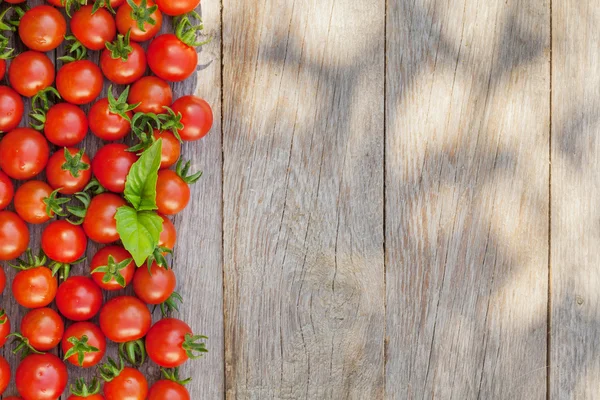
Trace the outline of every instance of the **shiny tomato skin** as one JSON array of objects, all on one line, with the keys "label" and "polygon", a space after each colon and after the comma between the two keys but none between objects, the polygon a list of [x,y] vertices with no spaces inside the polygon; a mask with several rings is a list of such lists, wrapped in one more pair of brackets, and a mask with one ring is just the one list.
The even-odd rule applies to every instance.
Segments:
[{"label": "shiny tomato skin", "polygon": [[142,267],[136,270],[133,280],[133,286],[136,296],[147,304],[161,304],[168,300],[175,290],[176,284],[176,276],[172,269],[167,269],[159,266],[153,262],[150,268]]},{"label": "shiny tomato skin", "polygon": [[60,147],[68,147],[73,146],[81,142],[86,136],[88,129],[88,121],[85,112],[80,108],[75,105],[67,103],[58,103],[50,108],[46,115],[46,121],[44,127],[44,132],[47,139],[52,143]]},{"label": "shiny tomato skin", "polygon": [[0,141],[0,166],[5,173],[13,179],[22,180],[30,179],[42,172],[46,166],[49,156],[50,150],[47,142],[43,135],[36,131],[30,128],[17,128],[5,135]]},{"label": "shiny tomato skin", "polygon": [[23,96],[28,97],[32,97],[40,91],[50,86],[54,82],[55,76],[55,67],[51,60],[43,53],[32,51],[26,51],[16,56],[9,65],[8,74],[10,85],[13,89]]},{"label": "shiny tomato skin", "polygon": [[142,78],[132,85],[130,91],[128,99],[129,104],[141,104],[134,110],[137,112],[161,114],[165,112],[164,107],[172,105],[173,97],[173,93],[168,83],[159,78],[151,76]]},{"label": "shiny tomato skin", "polygon": [[15,213],[8,211],[0,211],[0,260],[10,260],[18,257],[27,250],[29,243],[29,230],[27,224]]},{"label": "shiny tomato skin", "polygon": [[[110,291],[119,290],[123,288],[113,277],[110,281],[106,283],[102,281],[105,275],[104,272],[91,273],[94,270],[99,267],[108,265],[108,260],[109,256],[112,256],[115,263],[119,263],[128,259],[132,259],[131,254],[121,246],[115,246],[107,246],[99,250],[92,259],[90,266],[90,271],[92,278],[102,289]],[[125,268],[119,271],[125,280],[126,286],[130,284],[133,279],[136,269],[135,263],[132,260]]]},{"label": "shiny tomato skin", "polygon": [[27,10],[20,20],[18,31],[21,39],[26,46],[32,50],[43,52],[47,52],[56,48],[63,42],[67,29],[66,20],[56,8],[46,5],[40,5]]},{"label": "shiny tomato skin", "polygon": [[12,294],[16,301],[22,306],[30,309],[44,307],[51,303],[54,299],[57,291],[57,279],[52,275],[52,271],[48,267],[41,266],[18,272],[13,281],[12,286]]},{"label": "shiny tomato skin", "polygon": [[147,400],[190,400],[190,395],[187,389],[182,385],[176,382],[169,380],[164,379],[156,382],[151,388],[149,392]]},{"label": "shiny tomato skin", "polygon": [[0,210],[5,209],[11,202],[13,198],[15,190],[14,189],[14,185],[9,177],[4,172],[0,171]]},{"label": "shiny tomato skin", "polygon": [[[88,115],[89,127],[92,133],[101,139],[107,141],[112,141],[119,140],[127,136],[131,131],[131,123],[120,115],[111,113],[109,109],[109,103],[107,98],[104,98],[97,101],[91,108]],[[130,111],[125,114],[131,119],[133,115]]]},{"label": "shiny tomato skin", "polygon": [[158,173],[158,177],[156,191],[156,201],[159,213],[167,215],[173,215],[182,211],[188,205],[191,193],[190,189],[186,182],[173,171],[171,170],[160,170]]},{"label": "shiny tomato skin", "polygon": [[[62,167],[66,161],[64,153],[64,149],[60,150],[60,149],[51,156],[47,164],[46,169],[47,181],[53,189],[60,189],[59,193],[70,195],[82,191],[91,179],[92,172],[91,171],[91,162],[87,154],[84,153],[80,161],[90,166],[87,170],[79,170],[79,177],[74,177],[70,171],[62,169]],[[68,150],[72,156],[76,156],[80,149],[69,147]]]},{"label": "shiny tomato skin", "polygon": [[103,77],[102,72],[98,66],[89,60],[80,60],[68,63],[59,69],[56,79],[56,87],[62,98],[68,102],[77,105],[81,105],[89,103],[99,97],[103,87]]},{"label": "shiny tomato skin", "polygon": [[119,235],[117,231],[115,216],[117,209],[122,206],[126,205],[125,200],[119,196],[111,193],[103,193],[94,197],[90,204],[82,226],[88,237],[92,240],[98,243],[108,244],[119,240]]},{"label": "shiny tomato skin", "polygon": [[0,319],[0,348],[4,346],[8,339],[7,337],[11,332],[11,325],[10,320],[6,314],[4,314]]},{"label": "shiny tomato skin", "polygon": [[130,45],[133,51],[128,56],[127,60],[123,61],[121,58],[113,59],[110,50],[106,49],[103,51],[100,60],[100,66],[106,78],[112,82],[117,84],[128,85],[133,83],[145,75],[147,64],[147,58],[146,53],[142,47],[137,43],[131,41]]},{"label": "shiny tomato skin", "polygon": [[157,322],[149,331],[146,336],[146,348],[149,358],[158,365],[165,368],[172,368],[180,366],[188,360],[188,356],[182,346],[185,340],[185,336],[189,334],[193,334],[191,328],[183,321],[173,318],[166,318]]},{"label": "shiny tomato skin", "polygon": [[18,188],[15,194],[15,209],[18,215],[25,221],[32,224],[41,224],[46,222],[51,219],[46,213],[46,205],[43,200],[51,195],[52,189],[48,184],[42,181],[32,180],[25,183]]},{"label": "shiny tomato skin", "polygon": [[45,254],[52,260],[62,263],[73,263],[82,257],[85,253],[87,245],[87,238],[83,229],[79,226],[74,225],[64,220],[58,220],[50,223],[44,230],[42,234],[42,242],[41,246]]},{"label": "shiny tomato skin", "polygon": [[175,34],[169,33],[158,36],[154,39],[149,46],[147,52],[148,64],[153,73],[162,79],[173,82],[183,81],[192,75],[196,70],[198,63],[198,56],[195,48],[191,47],[179,40]]},{"label": "shiny tomato skin", "polygon": [[161,132],[157,130],[154,130],[154,138],[158,140],[158,139],[162,138],[161,156],[161,160],[160,169],[164,169],[168,168],[173,165],[177,162],[181,154],[181,144],[174,134],[168,131]]},{"label": "shiny tomato skin", "polygon": [[160,213],[159,215],[163,220],[163,229],[160,235],[159,242],[159,247],[164,247],[173,250],[176,242],[177,236],[176,228],[170,219]]},{"label": "shiny tomato skin", "polygon": [[86,368],[96,366],[103,358],[106,352],[107,341],[104,335],[97,324],[89,322],[76,322],[67,328],[64,333],[61,343],[62,353],[66,354],[74,345],[68,341],[69,338],[74,337],[81,340],[84,335],[88,338],[87,344],[100,350],[96,352],[89,352],[84,355],[83,365],[79,365],[77,353],[67,359],[70,363],[79,367]]},{"label": "shiny tomato skin", "polygon": [[43,352],[48,351],[56,347],[60,342],[63,336],[64,330],[64,323],[61,317],[57,312],[50,308],[38,308],[30,311],[22,318],[20,326],[20,331],[23,336],[28,339],[30,345],[35,349]]},{"label": "shiny tomato skin", "polygon": [[111,381],[104,384],[103,390],[106,400],[146,400],[148,392],[148,384],[146,379],[142,373],[135,369],[126,366],[119,375]]},{"label": "shiny tomato skin", "polygon": [[92,162],[92,171],[102,186],[111,191],[117,193],[123,193],[127,176],[132,165],[136,162],[138,157],[132,152],[127,151],[128,146],[124,144],[109,144],[102,147],[96,154]]},{"label": "shiny tomato skin", "polygon": [[0,395],[4,393],[6,390],[10,382],[11,374],[11,368],[8,362],[4,357],[0,355]]},{"label": "shiny tomato skin", "polygon": [[181,113],[182,117],[181,122],[185,127],[178,131],[183,141],[193,141],[198,140],[207,135],[211,128],[213,123],[213,114],[212,109],[206,101],[196,96],[184,96],[175,101],[171,107],[176,114]]},{"label": "shiny tomato skin", "polygon": [[26,357],[17,368],[16,373],[16,386],[18,391],[24,400],[56,400],[64,391],[67,385],[68,375],[67,368],[61,359],[54,355],[48,354],[32,354]]},{"label": "shiny tomato skin", "polygon": [[105,48],[105,43],[110,42],[116,37],[116,26],[115,21],[111,14],[107,9],[103,7],[92,13],[93,9],[93,5],[87,5],[82,7],[73,14],[70,23],[71,30],[74,36],[87,48],[91,50],[101,50]]},{"label": "shiny tomato skin", "polygon": [[0,86],[0,132],[7,132],[15,128],[20,124],[24,111],[24,104],[18,93],[14,90],[7,86]]},{"label": "shiny tomato skin", "polygon": [[195,9],[200,4],[200,0],[156,0],[156,3],[161,11],[165,14],[171,16],[178,16],[189,13]]},{"label": "shiny tomato skin", "polygon": [[73,321],[85,321],[94,317],[99,311],[102,306],[103,299],[100,287],[90,278],[79,276],[71,276],[59,286],[56,297],[56,305],[62,315],[66,318]]},{"label": "shiny tomato skin", "polygon": [[140,300],[132,296],[120,296],[106,302],[100,312],[99,323],[100,327],[107,338],[117,343],[122,343],[143,338],[151,327],[152,319],[151,313],[145,304]]},{"label": "shiny tomato skin", "polygon": [[[155,21],[154,25],[145,22],[143,31],[138,25],[137,22],[132,15],[132,8],[128,3],[124,3],[117,11],[116,18],[116,23],[119,33],[125,35],[131,29],[130,40],[138,42],[143,42],[148,40],[155,36],[161,29],[163,21],[162,13],[157,9],[151,16]],[[147,0],[147,7],[149,8],[156,4],[151,0]],[[140,5],[141,0],[134,0],[135,5]]]}]

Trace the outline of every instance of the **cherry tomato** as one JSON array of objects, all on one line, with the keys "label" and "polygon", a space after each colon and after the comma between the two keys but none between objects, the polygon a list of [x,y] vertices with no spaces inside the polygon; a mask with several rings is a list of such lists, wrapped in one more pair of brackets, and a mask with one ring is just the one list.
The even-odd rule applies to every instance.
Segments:
[{"label": "cherry tomato", "polygon": [[9,319],[4,309],[0,309],[0,348],[4,346],[7,340],[7,336],[10,334],[11,328],[11,324]]},{"label": "cherry tomato", "polygon": [[100,8],[93,13],[93,5],[87,5],[82,7],[72,15],[70,23],[71,30],[74,36],[87,48],[91,50],[101,50],[105,48],[105,43],[113,40],[116,35],[116,24],[110,12],[105,8]]},{"label": "cherry tomato", "polygon": [[4,270],[0,265],[0,295],[3,292],[6,284],[6,275]]},{"label": "cherry tomato", "polygon": [[182,140],[188,141],[192,141],[200,139],[207,135],[211,128],[213,123],[213,114],[210,105],[204,100],[195,96],[183,96],[174,102],[171,107],[175,114],[181,113],[182,117],[181,122],[185,128],[178,130]]},{"label": "cherry tomato", "polygon": [[195,48],[190,46],[183,42],[174,34],[169,33],[158,36],[150,44],[147,51],[148,64],[153,73],[164,80],[173,82],[182,81],[191,76],[195,71],[198,64],[198,56]]},{"label": "cherry tomato", "polygon": [[172,269],[167,269],[159,266],[153,262],[150,269],[145,267],[138,268],[134,275],[133,284],[134,292],[138,298],[148,304],[161,304],[168,300],[175,290],[176,284],[176,276]]},{"label": "cherry tomato", "polygon": [[[114,141],[126,137],[131,130],[130,122],[120,115],[111,113],[107,97],[97,101],[91,108],[88,116],[90,129],[92,133],[101,139],[108,141]],[[126,112],[125,114],[131,119],[133,116],[132,112]]]},{"label": "cherry tomato", "polygon": [[25,221],[32,224],[40,224],[46,222],[51,219],[46,212],[46,205],[43,200],[50,196],[53,190],[49,185],[41,181],[32,180],[25,183],[17,189],[15,196],[15,209],[18,215]]},{"label": "cherry tomato", "polygon": [[63,336],[64,330],[64,324],[62,319],[57,312],[49,308],[38,308],[28,312],[23,318],[21,322],[20,329],[21,335],[28,340],[30,346],[39,351],[48,351],[56,347],[60,342]]},{"label": "cherry tomato", "polygon": [[[107,343],[104,335],[97,325],[89,322],[77,322],[66,329],[61,344],[63,354],[67,355],[70,350],[75,347],[74,354],[67,358],[71,364],[85,368],[88,368],[97,365],[103,358],[106,352]],[[83,362],[79,364],[79,353],[83,354]],[[97,349],[97,351],[93,351],[90,347]]]},{"label": "cherry tomato", "polygon": [[146,338],[146,348],[148,355],[153,362],[162,367],[167,368],[171,368],[180,366],[188,360],[189,356],[183,345],[187,342],[195,342],[191,328],[183,321],[173,318],[166,318],[157,322],[148,332]]},{"label": "cherry tomato", "polygon": [[17,302],[24,307],[29,308],[37,308],[44,307],[51,303],[54,299],[57,291],[57,281],[50,269],[44,266],[40,266],[24,270],[17,273],[12,284],[12,292],[13,296]]},{"label": "cherry tomato", "polygon": [[79,276],[74,276],[69,278],[58,287],[58,291],[56,297],[56,305],[62,315],[66,318],[75,321],[84,321],[93,318],[101,308],[103,299],[100,287],[90,278]]},{"label": "cherry tomato", "polygon": [[103,83],[103,77],[102,72],[98,66],[89,60],[81,60],[71,62],[60,68],[57,75],[56,84],[57,89],[63,99],[72,104],[81,105],[89,103],[98,97],[102,91]]},{"label": "cherry tomato", "polygon": [[182,385],[176,382],[167,379],[163,379],[156,382],[151,388],[149,392],[147,400],[190,400],[190,395],[187,389]]},{"label": "cherry tomato", "polygon": [[92,162],[92,171],[102,186],[113,192],[120,193],[124,191],[127,175],[133,164],[137,161],[137,157],[134,153],[127,151],[128,146],[124,144],[109,144],[102,147],[96,154]]},{"label": "cherry tomato", "polygon": [[163,229],[160,235],[159,242],[158,246],[167,248],[173,251],[177,236],[176,230],[174,225],[168,218],[163,215],[159,214],[163,220]]},{"label": "cherry tomato", "polygon": [[0,211],[0,260],[10,260],[19,256],[28,249],[29,242],[29,230],[25,222],[15,213],[8,211]]},{"label": "cherry tomato", "polygon": [[140,79],[131,86],[128,101],[129,104],[141,103],[135,110],[136,112],[160,114],[165,112],[164,107],[172,105],[173,94],[171,89],[167,82],[157,77],[148,76]]},{"label": "cherry tomato", "polygon": [[125,39],[118,39],[113,48],[104,50],[100,59],[100,66],[106,78],[115,83],[126,85],[130,84],[138,80],[145,74],[147,66],[147,60],[146,53],[140,45],[134,42],[126,43]]},{"label": "cherry tomato", "polygon": [[24,97],[32,97],[42,90],[50,86],[54,82],[55,76],[55,68],[53,63],[45,54],[33,51],[26,51],[16,56],[10,64],[8,71],[8,77],[12,88]]},{"label": "cherry tomato", "polygon": [[87,244],[87,238],[83,229],[79,226],[74,225],[64,220],[58,220],[50,223],[44,230],[42,234],[42,242],[41,247],[45,254],[51,259],[60,263],[73,263],[82,257],[85,252]]},{"label": "cherry tomato", "polygon": [[168,131],[161,132],[155,129],[154,134],[154,138],[158,140],[159,138],[163,139],[162,143],[161,152],[161,160],[160,169],[164,169],[168,168],[176,163],[180,156],[181,152],[181,144],[174,134]]},{"label": "cherry tomato", "polygon": [[24,44],[31,49],[36,51],[47,52],[56,48],[63,42],[67,29],[66,20],[58,10],[53,7],[45,5],[41,5],[32,8],[25,12],[20,20],[19,27],[19,35]]},{"label": "cherry tomato", "polygon": [[14,186],[10,178],[4,172],[0,171],[0,210],[5,209],[11,202],[13,198],[14,194]]},{"label": "cherry tomato", "polygon": [[26,357],[17,368],[16,373],[16,383],[17,389],[21,396],[26,400],[56,400],[64,391],[67,385],[68,375],[67,369],[64,363],[56,355],[48,354],[32,354]]},{"label": "cherry tomato", "polygon": [[122,343],[134,340],[140,339],[145,336],[151,326],[151,314],[146,305],[140,300],[132,296],[120,296],[106,302],[100,312],[100,327],[107,338],[117,343]]},{"label": "cherry tomato", "polygon": [[119,235],[117,231],[115,216],[117,209],[122,206],[126,205],[125,200],[119,196],[111,193],[104,193],[94,197],[89,206],[83,222],[83,228],[90,239],[98,243],[108,244],[119,240]]},{"label": "cherry tomato", "polygon": [[51,156],[46,167],[46,173],[48,182],[53,189],[60,189],[59,192],[63,194],[73,194],[83,190],[91,179],[92,172],[91,169],[91,162],[86,153],[80,153],[80,149],[74,148],[67,148],[66,150],[70,156],[68,161],[65,155],[65,149],[58,151]]},{"label": "cherry tomato", "polygon": [[119,290],[128,285],[133,279],[136,268],[130,253],[121,246],[108,246],[99,250],[92,259],[90,266],[91,275],[94,280],[102,289],[110,291]]},{"label": "cherry tomato", "polygon": [[24,111],[24,105],[22,100],[18,93],[9,87],[5,86],[0,86],[0,131],[7,132],[17,127],[21,121]]},{"label": "cherry tomato", "polygon": [[66,103],[58,103],[50,108],[46,115],[46,121],[44,127],[44,132],[47,139],[52,143],[58,146],[63,147],[73,146],[81,142],[86,136],[88,129],[88,122],[87,117],[82,109],[72,104]]},{"label": "cherry tomato", "polygon": [[9,364],[5,358],[0,355],[0,395],[4,393],[8,386],[10,382],[11,374],[11,369]]},{"label": "cherry tomato", "polygon": [[[131,31],[130,36],[132,41],[143,42],[148,40],[155,36],[161,29],[163,20],[162,13],[157,8],[145,21],[141,30],[138,24],[139,14],[134,11],[127,1],[117,10],[116,19],[117,30],[124,35],[129,31]],[[147,0],[147,9],[149,9],[156,4],[151,0]],[[139,7],[142,1],[140,0],[134,0],[133,2]]]},{"label": "cherry tomato", "polygon": [[189,13],[195,9],[200,4],[200,0],[156,0],[156,3],[161,11],[162,12],[170,16],[178,16]]},{"label": "cherry tomato", "polygon": [[43,171],[48,161],[50,149],[47,142],[43,135],[36,131],[30,128],[18,128],[11,131],[0,140],[0,166],[5,173],[13,179],[26,180],[34,177]]},{"label": "cherry tomato", "polygon": [[191,193],[188,184],[175,172],[171,170],[160,170],[158,173],[156,201],[160,213],[167,215],[173,215],[178,213],[186,207],[189,201]]},{"label": "cherry tomato", "polygon": [[106,400],[146,400],[148,392],[148,384],[146,379],[142,373],[135,369],[126,366],[113,380],[105,383],[103,389]]}]

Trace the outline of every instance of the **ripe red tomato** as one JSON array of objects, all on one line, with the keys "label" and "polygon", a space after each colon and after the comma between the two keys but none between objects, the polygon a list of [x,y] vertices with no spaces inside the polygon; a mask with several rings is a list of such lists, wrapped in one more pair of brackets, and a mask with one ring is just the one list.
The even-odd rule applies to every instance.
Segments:
[{"label": "ripe red tomato", "polygon": [[185,128],[178,130],[182,140],[188,141],[192,141],[200,139],[207,135],[211,128],[213,123],[213,114],[210,105],[204,100],[195,96],[183,96],[174,102],[171,107],[175,114],[181,113],[182,117],[181,122]]},{"label": "ripe red tomato", "polygon": [[30,179],[42,172],[46,166],[49,156],[50,150],[47,142],[43,135],[36,131],[30,128],[18,128],[11,131],[0,140],[0,166],[5,173],[13,179],[24,180]]},{"label": "ripe red tomato", "polygon": [[119,240],[119,235],[117,231],[115,216],[117,209],[122,206],[126,205],[125,200],[119,196],[111,193],[103,193],[93,198],[89,206],[83,222],[83,228],[88,237],[92,240],[98,243],[108,244]]},{"label": "ripe red tomato", "polygon": [[18,93],[9,87],[7,86],[0,86],[0,131],[7,132],[17,127],[21,121],[24,111],[24,105],[22,100]]},{"label": "ripe red tomato", "polygon": [[136,112],[160,114],[165,112],[164,107],[172,105],[173,94],[171,89],[167,82],[157,77],[148,76],[140,79],[131,86],[128,101],[129,104],[140,104],[135,110]]},{"label": "ripe red tomato", "polygon": [[190,400],[190,395],[187,389],[182,385],[176,382],[167,379],[163,379],[156,382],[151,388],[149,392],[147,400]]},{"label": "ripe red tomato", "polygon": [[180,366],[184,363],[192,356],[197,357],[199,353],[207,352],[202,342],[196,343],[201,340],[206,338],[202,336],[194,336],[190,327],[183,321],[173,318],[166,318],[159,321],[151,328],[147,334],[145,343],[147,352],[150,359],[158,365],[165,368],[172,368]]},{"label": "ripe red tomato", "polygon": [[170,16],[178,16],[189,13],[195,9],[200,4],[200,0],[156,0],[157,5],[162,12]]},{"label": "ripe red tomato", "polygon": [[175,290],[176,284],[176,276],[172,269],[167,269],[159,266],[153,262],[150,269],[145,267],[138,268],[133,279],[133,286],[136,296],[141,300],[148,304],[161,304],[168,300]]},{"label": "ripe red tomato", "polygon": [[74,225],[64,220],[58,220],[50,223],[44,230],[42,234],[42,240],[41,247],[45,254],[51,259],[60,263],[73,263],[82,257],[85,252],[87,244],[87,238],[83,229],[79,226]]},{"label": "ripe red tomato", "polygon": [[40,91],[50,86],[54,82],[55,74],[55,67],[51,60],[43,53],[32,51],[26,51],[16,56],[10,64],[8,71],[8,77],[12,88],[24,97],[32,97]]},{"label": "ripe red tomato", "polygon": [[10,260],[16,258],[28,249],[29,242],[29,230],[25,222],[15,213],[8,211],[0,211],[0,260]]},{"label": "ripe red tomato", "polygon": [[102,289],[110,291],[119,290],[127,286],[133,279],[136,268],[130,253],[121,246],[108,246],[99,250],[92,259],[90,266],[91,275],[94,280]]},{"label": "ripe red tomato", "polygon": [[45,211],[47,207],[43,200],[50,196],[53,190],[49,185],[42,181],[33,180],[25,183],[16,190],[15,197],[15,209],[18,215],[25,221],[32,224],[41,224],[47,222],[50,218]]},{"label": "ripe red tomato", "polygon": [[25,12],[20,21],[18,30],[20,38],[27,47],[33,50],[43,52],[47,52],[56,48],[63,42],[67,29],[66,20],[58,10],[53,7],[45,5],[41,5],[32,8]]},{"label": "ripe red tomato", "polygon": [[55,348],[60,342],[63,336],[64,330],[64,324],[62,319],[57,312],[49,308],[38,308],[28,312],[23,318],[21,322],[20,329],[21,335],[28,340],[30,346],[36,350],[44,352]]},{"label": "ripe red tomato", "polygon": [[146,72],[147,62],[146,51],[137,43],[128,41],[123,35],[119,35],[118,39],[113,44],[107,44],[107,48],[103,52],[100,59],[100,66],[106,78],[115,83],[127,85],[136,81],[142,77]]},{"label": "ripe red tomato", "polygon": [[4,346],[7,340],[7,336],[10,334],[11,330],[11,325],[10,320],[6,314],[4,309],[0,309],[0,348]]},{"label": "ripe red tomato", "polygon": [[147,17],[140,20],[144,21],[142,30],[137,23],[140,18],[139,14],[145,14],[156,4],[151,0],[147,0],[146,6],[146,10],[143,9],[142,0],[133,0],[136,6],[139,11],[134,10],[127,1],[117,10],[116,19],[117,30],[124,35],[130,30],[131,40],[138,42],[143,42],[148,40],[155,36],[161,29],[163,20],[162,14],[158,8]]},{"label": "ripe red tomato", "polygon": [[46,115],[46,121],[44,127],[44,132],[47,139],[52,143],[58,146],[63,147],[73,146],[81,142],[86,136],[88,129],[88,121],[85,112],[77,106],[67,103],[58,103],[50,108]]},{"label": "ripe red tomato", "polygon": [[10,382],[11,374],[11,369],[9,364],[5,358],[0,355],[0,395],[4,393]]},{"label": "ripe red tomato", "polygon": [[174,134],[168,131],[161,132],[157,130],[154,130],[154,138],[158,140],[158,139],[162,138],[161,156],[161,160],[160,169],[164,169],[168,168],[176,163],[180,156],[181,152],[181,144]]},{"label": "ripe red tomato", "polygon": [[15,277],[12,284],[12,292],[13,296],[17,302],[24,307],[29,308],[37,308],[44,307],[51,303],[54,299],[57,291],[57,281],[50,269],[44,266],[37,266],[32,268],[18,272]]},{"label": "ripe red tomato", "polygon": [[117,343],[122,343],[134,340],[140,339],[145,336],[151,326],[151,322],[152,316],[146,305],[140,300],[132,296],[120,296],[106,302],[100,312],[100,327],[107,338]]},{"label": "ripe red tomato", "polygon": [[[121,116],[121,115],[110,112],[110,106],[107,98],[104,98],[97,101],[91,108],[88,116],[90,129],[92,133],[101,139],[108,141],[114,141],[126,137],[131,130],[130,122]],[[134,113],[130,112],[124,113],[131,119]]]},{"label": "ripe red tomato", "polygon": [[84,321],[93,318],[101,308],[103,299],[100,287],[90,278],[79,276],[74,276],[69,278],[58,287],[58,291],[56,297],[56,305],[60,312],[64,317],[73,321]]},{"label": "ripe red tomato", "polygon": [[159,214],[163,220],[163,229],[160,235],[159,242],[158,246],[167,248],[173,250],[176,242],[177,236],[176,229],[174,225],[168,218],[163,215]]},{"label": "ripe red tomato", "polygon": [[106,400],[146,400],[148,392],[148,384],[146,379],[142,373],[135,369],[125,366],[115,378],[110,381],[105,383],[103,389]]},{"label": "ripe red tomato", "polygon": [[[89,322],[77,322],[67,328],[64,333],[61,345],[64,356],[71,364],[85,368],[88,368],[97,365],[103,358],[106,352],[107,343],[104,335],[97,325]],[[79,362],[80,355],[83,357],[82,362]]]},{"label": "ripe red tomato", "polygon": [[56,82],[56,87],[62,98],[68,102],[73,104],[80,105],[86,104],[98,98],[102,90],[103,84],[103,77],[102,72],[98,66],[89,60],[79,60],[66,64],[58,70]]},{"label": "ripe red tomato", "polygon": [[105,48],[105,43],[113,40],[116,35],[116,26],[115,21],[110,12],[105,8],[100,8],[92,14],[93,9],[93,5],[87,5],[82,7],[73,14],[70,23],[71,30],[74,36],[87,48],[91,50],[101,50]]},{"label": "ripe red tomato", "polygon": [[132,165],[136,162],[138,157],[132,152],[127,151],[128,146],[124,144],[109,144],[102,147],[96,154],[92,162],[92,171],[102,186],[113,192],[120,193],[124,191],[127,176]]},{"label": "ripe red tomato", "polygon": [[11,202],[13,198],[14,194],[14,186],[10,178],[4,172],[0,171],[0,210],[5,209]]},{"label": "ripe red tomato", "polygon": [[173,82],[182,81],[191,76],[195,71],[198,64],[198,56],[195,48],[190,46],[183,42],[174,34],[169,33],[158,36],[150,44],[147,51],[148,64],[153,73],[164,80]]},{"label": "ripe red tomato", "polygon": [[156,202],[158,207],[158,211],[162,214],[169,215],[173,215],[182,211],[187,205],[189,201],[191,193],[188,184],[175,172],[171,170],[160,170],[158,173]]},{"label": "ripe red tomato", "polygon": [[[91,179],[92,172],[91,169],[91,162],[88,156],[79,149],[70,147],[66,149],[60,150],[53,154],[48,161],[46,168],[46,173],[48,182],[53,189],[60,189],[59,192],[63,194],[73,194],[83,190]],[[65,150],[69,155],[69,160],[67,160]]]},{"label": "ripe red tomato", "polygon": [[26,400],[56,400],[64,391],[67,385],[68,375],[67,369],[64,363],[56,356],[52,354],[31,354],[25,358],[17,368],[16,373],[16,383],[17,389],[21,396]]}]

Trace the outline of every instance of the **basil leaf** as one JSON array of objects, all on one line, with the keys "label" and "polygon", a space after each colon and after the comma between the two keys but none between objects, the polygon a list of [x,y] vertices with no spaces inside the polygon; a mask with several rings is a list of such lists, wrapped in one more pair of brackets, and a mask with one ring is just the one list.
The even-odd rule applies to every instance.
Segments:
[{"label": "basil leaf", "polygon": [[140,211],[157,209],[156,200],[156,188],[158,173],[161,161],[162,139],[159,139],[143,152],[139,159],[133,164],[127,176],[124,193],[124,196],[128,202],[132,204],[133,208]]},{"label": "basil leaf", "polygon": [[141,266],[154,251],[158,244],[163,222],[162,218],[154,212],[150,211],[137,211],[133,208],[129,206],[118,207],[115,217],[118,232],[125,248],[131,253],[136,265]]}]

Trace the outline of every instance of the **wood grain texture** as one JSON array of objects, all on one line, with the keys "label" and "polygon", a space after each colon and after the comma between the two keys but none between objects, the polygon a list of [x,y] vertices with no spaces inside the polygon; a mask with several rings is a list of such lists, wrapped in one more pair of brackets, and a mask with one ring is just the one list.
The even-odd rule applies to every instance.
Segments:
[{"label": "wood grain texture", "polygon": [[387,307],[386,396],[390,399],[436,398],[443,399],[546,399],[546,352],[548,255],[549,9],[548,1],[508,0],[464,0],[445,2],[429,0],[390,0],[387,16],[387,56],[386,235]]},{"label": "wood grain texture", "polygon": [[598,174],[600,163],[600,143],[598,136],[600,125],[600,76],[598,72],[600,29],[600,4],[591,0],[553,2],[552,147],[552,222],[551,226],[552,236],[552,308],[550,390],[551,399],[598,399],[598,383],[600,379],[600,271],[600,181]]},{"label": "wood grain texture", "polygon": [[[301,2],[267,0],[261,3],[238,0],[223,0],[224,57],[224,210],[226,397],[232,399],[383,399],[384,299],[383,230],[383,145],[384,1],[360,3],[349,0],[328,0]],[[356,31],[359,26],[365,27],[367,34]]]}]

